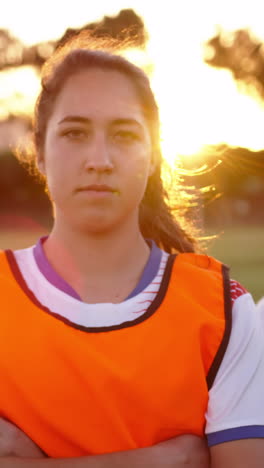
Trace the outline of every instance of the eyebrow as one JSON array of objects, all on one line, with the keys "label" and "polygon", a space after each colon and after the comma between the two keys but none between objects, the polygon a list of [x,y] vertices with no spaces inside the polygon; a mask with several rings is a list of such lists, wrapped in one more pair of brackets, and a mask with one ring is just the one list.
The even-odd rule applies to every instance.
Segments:
[{"label": "eyebrow", "polygon": [[[92,122],[89,118],[76,115],[69,115],[60,120],[59,123],[60,124],[67,122],[73,122],[86,124],[86,125],[91,123]],[[114,119],[111,123],[111,125],[132,125],[136,126],[140,128],[142,127],[141,123],[134,119],[128,118],[117,118],[119,119]]]},{"label": "eyebrow", "polygon": [[78,116],[72,115],[70,115],[65,117],[57,123],[61,124],[67,122],[74,122],[81,123],[85,123],[87,124],[91,122],[91,120],[85,117]]}]

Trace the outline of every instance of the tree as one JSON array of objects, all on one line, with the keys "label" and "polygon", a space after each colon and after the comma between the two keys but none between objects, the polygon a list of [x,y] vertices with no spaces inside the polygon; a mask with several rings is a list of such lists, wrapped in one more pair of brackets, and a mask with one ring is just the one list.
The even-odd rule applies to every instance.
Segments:
[{"label": "tree", "polygon": [[264,100],[264,44],[259,39],[255,38],[251,32],[247,30],[239,30],[228,33],[219,29],[219,33],[208,41],[205,48],[205,62],[214,67],[227,69],[231,71],[234,78],[240,86],[244,85],[249,93],[257,93],[258,97]]},{"label": "tree", "polygon": [[19,40],[12,36],[10,32],[4,29],[0,29],[0,71],[13,67],[18,67],[26,65],[36,66],[39,69],[45,61],[52,53],[56,47],[60,46],[71,37],[83,30],[87,30],[91,31],[93,36],[98,37],[102,37],[106,36],[115,38],[120,40],[121,42],[129,38],[135,47],[144,46],[147,39],[147,33],[142,19],[131,9],[125,9],[120,11],[118,15],[111,17],[105,15],[101,21],[86,24],[80,28],[71,28],[67,29],[61,38],[56,41],[49,41],[35,44],[31,47],[27,47]]},{"label": "tree", "polygon": [[10,32],[4,29],[0,29],[0,71],[6,70],[6,69],[28,65],[35,66],[39,68],[53,51],[55,47],[55,42],[49,41],[45,43],[41,43],[34,45],[31,47],[27,47],[19,40],[11,35]]}]

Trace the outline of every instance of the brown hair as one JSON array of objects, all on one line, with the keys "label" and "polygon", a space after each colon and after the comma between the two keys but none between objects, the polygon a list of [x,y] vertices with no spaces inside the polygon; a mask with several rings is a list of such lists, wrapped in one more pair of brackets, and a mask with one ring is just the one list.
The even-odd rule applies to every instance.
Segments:
[{"label": "brown hair", "polygon": [[[141,232],[145,238],[151,238],[162,248],[169,252],[191,252],[195,251],[196,239],[183,228],[185,211],[190,207],[189,199],[184,190],[178,190],[176,206],[171,206],[167,192],[164,187],[161,171],[164,164],[160,147],[160,134],[159,111],[147,75],[139,68],[124,58],[116,41],[87,37],[87,31],[85,36],[82,34],[71,39],[54,53],[46,62],[42,71],[42,88],[36,103],[33,124],[33,132],[34,154],[28,162],[36,166],[36,153],[44,150],[45,135],[48,121],[52,113],[55,101],[65,82],[69,77],[87,68],[96,67],[103,69],[119,71],[128,77],[132,82],[136,90],[147,122],[151,137],[154,160],[156,164],[155,171],[148,181],[147,187],[139,211],[139,220]],[[175,210],[177,219],[174,215]]]}]

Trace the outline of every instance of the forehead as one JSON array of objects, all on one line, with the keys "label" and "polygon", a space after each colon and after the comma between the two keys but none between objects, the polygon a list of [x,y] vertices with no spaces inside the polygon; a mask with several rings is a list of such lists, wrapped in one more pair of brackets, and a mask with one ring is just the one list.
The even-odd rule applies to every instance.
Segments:
[{"label": "forehead", "polygon": [[134,85],[130,78],[117,71],[104,70],[97,68],[83,71],[73,75],[67,79],[63,87],[56,100],[53,111],[54,118],[63,118],[67,114],[79,115],[93,119],[98,119],[135,118],[142,122],[146,119],[144,119],[142,107]]}]

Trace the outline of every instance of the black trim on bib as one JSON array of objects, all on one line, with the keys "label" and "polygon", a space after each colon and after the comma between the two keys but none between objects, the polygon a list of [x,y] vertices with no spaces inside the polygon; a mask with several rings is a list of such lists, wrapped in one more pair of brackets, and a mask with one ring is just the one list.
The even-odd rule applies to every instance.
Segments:
[{"label": "black trim on bib", "polygon": [[34,294],[28,287],[26,282],[22,275],[12,250],[6,250],[5,254],[11,270],[16,281],[22,290],[34,305],[43,311],[67,325],[82,331],[95,333],[112,331],[132,327],[144,321],[154,314],[162,302],[166,294],[170,280],[172,269],[176,256],[177,255],[170,255],[167,260],[167,262],[159,290],[156,296],[144,314],[134,320],[124,322],[121,324],[103,327],[88,327],[77,324],[54,312],[39,302],[37,298]]},{"label": "black trim on bib", "polygon": [[224,292],[224,302],[225,324],[225,329],[223,337],[220,345],[210,368],[207,375],[207,384],[209,391],[212,386],[225,354],[229,342],[232,326],[232,304],[230,288],[229,268],[225,265],[222,265],[223,284]]}]

